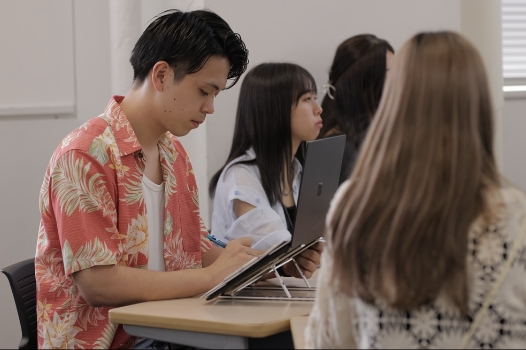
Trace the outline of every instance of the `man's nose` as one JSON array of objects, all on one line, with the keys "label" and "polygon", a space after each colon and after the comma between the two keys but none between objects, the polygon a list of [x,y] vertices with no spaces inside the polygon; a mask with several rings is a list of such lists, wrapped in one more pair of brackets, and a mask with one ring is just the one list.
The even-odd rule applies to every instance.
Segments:
[{"label": "man's nose", "polygon": [[214,99],[212,98],[203,105],[202,112],[206,114],[213,114],[214,112]]}]

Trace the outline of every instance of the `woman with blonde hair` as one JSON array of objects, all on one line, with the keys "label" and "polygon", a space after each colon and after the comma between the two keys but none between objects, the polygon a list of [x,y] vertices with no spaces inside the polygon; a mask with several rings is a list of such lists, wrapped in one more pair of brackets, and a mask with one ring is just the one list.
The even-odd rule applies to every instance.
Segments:
[{"label": "woman with blonde hair", "polygon": [[481,58],[475,48],[459,34],[449,32],[419,33],[404,45],[387,80],[381,101],[350,179],[339,188],[327,219],[327,245],[322,260],[318,285],[317,298],[306,329],[307,345],[317,348],[384,348],[457,348],[467,347],[526,348],[526,197],[523,192],[503,182],[496,168],[493,152],[493,113],[486,75]]}]

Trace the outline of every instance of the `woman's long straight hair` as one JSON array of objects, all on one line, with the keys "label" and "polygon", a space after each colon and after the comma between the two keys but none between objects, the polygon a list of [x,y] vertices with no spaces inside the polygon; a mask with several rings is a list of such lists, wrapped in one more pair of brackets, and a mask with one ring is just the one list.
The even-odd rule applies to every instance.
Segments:
[{"label": "woman's long straight hair", "polygon": [[328,226],[328,250],[334,257],[333,281],[337,281],[344,290],[368,302],[380,300],[397,309],[411,309],[433,300],[442,290],[464,314],[468,309],[468,281],[466,267],[468,231],[475,218],[487,210],[485,194],[499,186],[500,180],[496,169],[493,152],[493,113],[486,75],[482,61],[476,49],[460,35],[452,32],[419,33],[405,44],[397,56],[394,69],[388,74],[384,93],[347,188]]},{"label": "woman's long straight hair", "polygon": [[293,172],[291,156],[292,152],[291,119],[292,108],[296,105],[303,94],[317,91],[314,79],[310,73],[299,65],[288,63],[262,63],[249,71],[242,82],[238,103],[234,133],[231,149],[227,160],[223,166],[212,178],[209,185],[209,195],[213,197],[220,176],[228,163],[241,156],[252,147],[256,155],[255,159],[248,163],[255,163],[259,169],[262,185],[270,203],[275,203],[281,200],[282,194],[282,181],[284,172],[287,168],[288,183],[292,183]]},{"label": "woman's long straight hair", "polygon": [[322,102],[322,112],[323,126],[320,132],[320,138],[328,136],[334,129],[338,129],[339,133],[346,135],[347,141],[353,144],[358,149],[362,141],[380,102],[386,74],[386,52],[394,53],[392,46],[386,41],[371,34],[361,34],[349,38],[340,44],[336,51],[329,75],[329,81],[336,89],[330,91],[333,98],[326,94]]}]

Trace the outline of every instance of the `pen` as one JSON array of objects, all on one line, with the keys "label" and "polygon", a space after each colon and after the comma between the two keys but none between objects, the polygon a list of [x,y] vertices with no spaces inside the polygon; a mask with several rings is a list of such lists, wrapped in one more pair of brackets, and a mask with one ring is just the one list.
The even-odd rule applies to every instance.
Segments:
[{"label": "pen", "polygon": [[224,248],[226,247],[226,243],[225,243],[217,238],[211,234],[209,233],[207,236],[208,239],[218,246]]}]

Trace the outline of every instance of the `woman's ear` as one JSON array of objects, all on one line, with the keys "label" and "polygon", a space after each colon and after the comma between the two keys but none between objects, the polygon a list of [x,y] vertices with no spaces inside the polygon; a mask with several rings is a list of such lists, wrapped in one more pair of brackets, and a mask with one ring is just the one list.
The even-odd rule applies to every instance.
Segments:
[{"label": "woman's ear", "polygon": [[151,80],[154,87],[156,91],[161,92],[164,90],[164,86],[168,79],[174,79],[173,75],[173,71],[168,63],[164,61],[160,61],[156,63],[152,69]]}]

